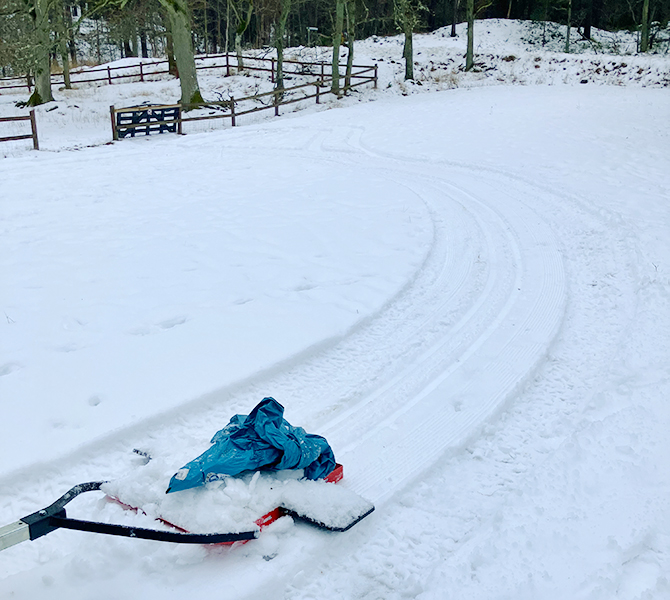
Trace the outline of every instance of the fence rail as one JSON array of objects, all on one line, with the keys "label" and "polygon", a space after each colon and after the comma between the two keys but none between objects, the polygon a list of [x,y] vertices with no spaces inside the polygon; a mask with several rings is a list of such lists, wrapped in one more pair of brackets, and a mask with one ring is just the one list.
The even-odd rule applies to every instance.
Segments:
[{"label": "fence rail", "polygon": [[31,110],[29,115],[24,116],[4,117],[0,117],[0,123],[22,121],[30,121],[31,125],[31,133],[13,136],[0,137],[0,142],[5,142],[18,140],[31,139],[33,140],[33,146],[35,150],[39,150],[39,145],[35,115],[35,111]]},{"label": "fence rail", "polygon": [[[231,119],[231,126],[236,126],[238,117],[274,108],[275,116],[279,116],[281,106],[312,99],[319,103],[322,96],[335,92],[329,87],[333,80],[330,76],[326,77],[322,70],[316,81],[287,88],[239,98],[232,97],[226,101],[207,102],[185,105],[178,104],[168,105],[149,105],[119,108],[110,105],[110,113],[113,141],[125,137],[134,137],[138,134],[150,135],[150,133],[168,131],[182,133],[182,123],[218,119]],[[351,73],[351,80],[356,81],[342,87],[341,91],[345,92],[359,86],[372,83],[376,89],[378,80],[377,65],[372,66],[356,66],[356,71]],[[199,108],[216,108],[222,114],[184,116],[184,110],[193,110]],[[265,98],[271,98],[269,104],[239,110],[244,103],[258,102]],[[301,95],[297,97],[286,97],[292,92],[305,89],[315,87],[314,93]],[[303,65],[307,64],[323,67],[324,63],[300,63],[294,60],[293,63]],[[174,118],[166,118],[162,115],[175,114]]]},{"label": "fence rail", "polygon": [[[104,82],[111,85],[117,80],[129,80],[134,79],[140,82],[150,81],[156,76],[169,75],[168,60],[150,60],[146,62],[140,61],[137,65],[125,66],[107,66],[83,70],[71,69],[70,74],[71,84],[95,83]],[[239,67],[236,53],[226,53],[200,56],[196,57],[196,70],[203,70],[226,69],[226,76],[230,76],[234,71],[258,71],[271,72],[271,82],[275,81],[277,61],[275,57],[270,58],[249,56],[242,56],[244,68]],[[295,60],[287,59],[283,61],[285,76],[308,75],[318,75],[323,82],[326,78],[325,67],[329,66],[322,62],[306,62]],[[0,92],[6,90],[27,88],[30,93],[34,85],[31,75],[19,77],[0,78]],[[64,84],[64,73],[51,74],[51,84]],[[207,64],[220,59],[220,64]],[[362,65],[354,65],[353,68],[360,69]]]}]

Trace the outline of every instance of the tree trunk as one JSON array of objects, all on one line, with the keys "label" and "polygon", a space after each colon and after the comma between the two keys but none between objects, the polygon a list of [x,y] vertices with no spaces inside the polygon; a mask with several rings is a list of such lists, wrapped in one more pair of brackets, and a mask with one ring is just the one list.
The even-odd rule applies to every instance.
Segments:
[{"label": "tree trunk", "polygon": [[70,77],[70,70],[69,57],[67,45],[65,38],[61,38],[59,41],[59,48],[63,67],[63,71],[64,85],[66,89],[72,89]]},{"label": "tree trunk", "polygon": [[403,55],[405,62],[405,80],[414,80],[413,67],[413,44],[412,17],[413,16],[407,13],[411,10],[409,6],[406,6],[403,15],[404,42]]},{"label": "tree trunk", "polygon": [[649,0],[644,0],[642,10],[641,29],[640,48],[640,52],[647,52],[649,49],[650,29],[649,18]]},{"label": "tree trunk", "polygon": [[339,78],[340,80],[339,69],[339,56],[342,34],[344,14],[344,0],[336,0],[336,8],[335,23],[332,42],[333,46],[332,65],[332,79],[331,92],[335,94],[339,97],[340,93]]},{"label": "tree trunk", "polygon": [[[281,0],[280,5],[280,14],[276,25],[275,36],[275,44],[277,52],[277,63],[275,83],[275,90],[281,92],[284,88],[283,61],[284,40],[286,28],[286,24],[291,6],[291,0]],[[278,101],[282,96],[275,96]]]},{"label": "tree trunk", "polygon": [[567,15],[566,41],[565,44],[565,53],[570,53],[570,38],[571,26],[572,4],[572,0],[568,0]]},{"label": "tree trunk", "polygon": [[139,32],[140,39],[141,55],[144,58],[149,58],[149,57],[146,28],[142,26]]},{"label": "tree trunk", "polygon": [[241,41],[243,35],[236,30],[235,37],[235,50],[237,57],[237,64],[238,72],[241,72],[244,68]]},{"label": "tree trunk", "polygon": [[71,8],[68,4],[64,3],[63,11],[64,24],[67,34],[67,45],[69,53],[70,62],[76,66],[77,62],[76,51],[76,46],[74,41],[73,22]]},{"label": "tree trunk", "polygon": [[207,55],[208,53],[208,11],[207,0],[204,0],[203,5],[203,10],[204,32],[204,54]]},{"label": "tree trunk", "polygon": [[180,104],[186,105],[203,101],[199,88],[195,63],[191,32],[188,7],[185,0],[174,0],[174,2],[165,2],[164,6],[167,12],[172,36],[175,60],[179,75],[181,91]]},{"label": "tree trunk", "polygon": [[240,19],[239,12],[234,4],[233,7],[238,23],[235,34],[235,49],[237,57],[238,72],[241,72],[244,68],[242,52],[242,44],[241,46],[242,37],[249,25],[253,11],[253,1],[249,0],[248,6],[245,14]]},{"label": "tree trunk", "polygon": [[586,0],[586,4],[584,21],[584,25],[583,34],[585,39],[591,40],[592,31],[593,13],[593,0]]},{"label": "tree trunk", "polygon": [[136,56],[132,48],[130,39],[125,39],[123,42],[123,48],[124,56],[127,57],[134,57]]},{"label": "tree trunk", "polygon": [[71,89],[69,56],[67,42],[68,40],[68,34],[70,30],[67,25],[67,19],[66,14],[68,11],[64,3],[63,4],[58,12],[59,20],[58,43],[58,48],[61,58],[63,70],[64,85],[66,89]]},{"label": "tree trunk", "polygon": [[168,62],[168,70],[169,74],[179,78],[178,69],[174,54],[174,48],[171,24],[170,20],[167,15],[167,11],[165,11],[160,13],[163,26],[165,30],[165,50]]},{"label": "tree trunk", "polygon": [[48,102],[53,101],[53,97],[51,89],[50,68],[51,68],[50,59],[51,40],[50,37],[50,26],[48,16],[49,4],[48,0],[36,0],[34,7],[34,25],[36,30],[38,43],[37,52],[37,57],[35,67],[35,89],[28,101],[28,106],[36,106]]},{"label": "tree trunk", "polygon": [[451,30],[450,37],[457,37],[456,27],[458,8],[459,4],[459,0],[453,0],[453,10],[452,17]]},{"label": "tree trunk", "polygon": [[347,34],[347,46],[348,50],[346,71],[345,78],[345,89],[348,89],[351,85],[351,79],[353,64],[355,33],[355,17],[351,14],[355,8],[350,0],[349,0],[345,5],[346,26]]},{"label": "tree trunk", "polygon": [[232,0],[226,0],[226,16],[225,39],[225,50],[227,53],[230,49],[230,5]]},{"label": "tree trunk", "polygon": [[474,65],[474,0],[467,0],[467,40],[466,61],[465,70],[470,71]]}]

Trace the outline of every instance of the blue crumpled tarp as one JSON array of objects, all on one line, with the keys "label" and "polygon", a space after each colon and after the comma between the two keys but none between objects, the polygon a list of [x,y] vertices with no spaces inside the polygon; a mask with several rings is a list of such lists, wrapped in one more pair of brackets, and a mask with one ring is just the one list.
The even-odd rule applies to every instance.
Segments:
[{"label": "blue crumpled tarp", "polygon": [[211,441],[212,445],[206,452],[187,464],[171,478],[167,493],[188,489],[202,485],[213,475],[237,475],[247,471],[262,470],[304,469],[304,477],[314,480],[326,477],[336,466],[334,454],[326,439],[320,436],[306,433],[303,428],[291,426],[283,417],[284,407],[272,398],[268,397],[262,400],[249,415],[234,415],[226,427],[216,433]]}]

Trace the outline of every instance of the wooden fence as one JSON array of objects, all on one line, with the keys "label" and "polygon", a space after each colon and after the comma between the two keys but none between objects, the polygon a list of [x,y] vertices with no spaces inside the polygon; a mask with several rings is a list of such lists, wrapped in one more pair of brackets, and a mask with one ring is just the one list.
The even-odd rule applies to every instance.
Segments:
[{"label": "wooden fence", "polygon": [[[230,119],[232,127],[236,126],[239,117],[266,110],[274,110],[275,116],[279,116],[281,106],[312,99],[318,104],[323,96],[331,93],[332,77],[327,77],[322,72],[316,81],[292,87],[240,98],[231,98],[225,101],[208,102],[186,105],[150,105],[120,108],[110,106],[110,112],[113,141],[125,137],[134,137],[138,134],[148,135],[153,132],[175,131],[182,134],[182,123],[218,119]],[[372,66],[357,66],[355,71],[352,70],[351,79],[355,82],[340,89],[345,91],[371,82],[376,89],[378,78],[377,65]],[[221,114],[184,116],[184,109],[194,110],[200,108],[213,108]],[[305,93],[298,96],[289,97],[290,92],[315,88],[313,93]],[[267,105],[261,103],[266,98],[270,100]],[[259,102],[263,105],[252,106]],[[162,117],[169,114],[171,118]]]},{"label": "wooden fence", "polygon": [[4,117],[0,117],[0,123],[6,122],[25,121],[30,121],[31,125],[31,133],[13,136],[4,137],[0,137],[0,142],[4,142],[17,140],[32,139],[33,141],[33,146],[35,150],[39,150],[39,146],[36,121],[35,116],[35,111],[31,110],[29,115],[24,116]]},{"label": "wooden fence", "polygon": [[[83,70],[71,69],[70,74],[71,84],[94,83],[105,83],[112,85],[115,80],[133,80],[141,82],[153,80],[157,76],[161,76],[169,73],[167,60],[140,62],[136,65],[126,66],[108,66]],[[227,77],[239,69],[236,53],[228,53],[200,56],[196,57],[196,70],[210,70],[225,69]],[[319,75],[322,81],[327,76],[324,71],[325,63],[321,62],[306,62],[294,60],[283,60],[284,76],[307,75]],[[243,56],[244,71],[262,71],[271,73],[271,79],[274,83],[276,71],[276,58],[269,58],[249,56]],[[34,86],[33,79],[29,76],[0,78],[0,91],[25,88],[30,92]],[[52,84],[64,84],[64,77],[62,73],[51,74]],[[360,68],[359,64],[353,68]]]}]

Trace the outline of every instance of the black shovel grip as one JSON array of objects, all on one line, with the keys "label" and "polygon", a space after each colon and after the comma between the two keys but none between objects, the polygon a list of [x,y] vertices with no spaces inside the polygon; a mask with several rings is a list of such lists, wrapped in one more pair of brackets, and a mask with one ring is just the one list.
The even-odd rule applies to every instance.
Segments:
[{"label": "black shovel grip", "polygon": [[21,522],[29,526],[29,532],[30,540],[34,540],[60,528],[133,538],[176,543],[199,544],[221,544],[254,539],[258,536],[258,531],[250,531],[234,533],[221,533],[199,534],[184,532],[156,530],[68,518],[66,514],[65,505],[82,493],[99,490],[106,481],[98,481],[79,484],[71,489],[48,507],[22,518]]}]

